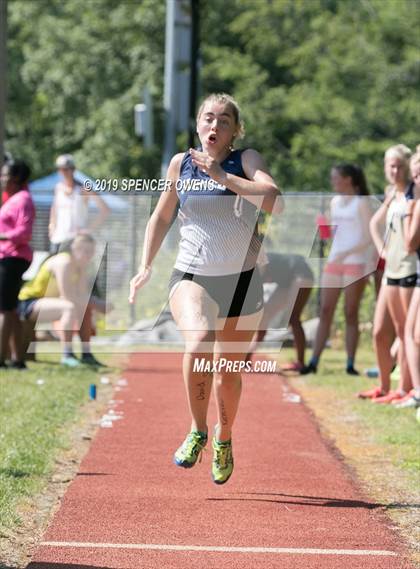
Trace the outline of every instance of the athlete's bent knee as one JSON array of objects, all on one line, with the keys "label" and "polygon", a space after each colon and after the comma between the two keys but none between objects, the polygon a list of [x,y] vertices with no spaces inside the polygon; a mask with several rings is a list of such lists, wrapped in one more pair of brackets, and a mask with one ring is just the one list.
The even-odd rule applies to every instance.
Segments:
[{"label": "athlete's bent knee", "polygon": [[209,346],[211,346],[214,342],[215,336],[213,331],[198,331],[189,334],[186,340],[186,348],[189,353],[200,353],[208,351]]}]

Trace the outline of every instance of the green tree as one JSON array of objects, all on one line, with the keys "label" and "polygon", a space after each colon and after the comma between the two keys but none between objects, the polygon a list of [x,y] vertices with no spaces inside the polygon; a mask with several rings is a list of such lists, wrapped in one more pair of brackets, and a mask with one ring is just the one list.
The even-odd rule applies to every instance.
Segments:
[{"label": "green tree", "polygon": [[[238,99],[243,109],[247,134],[245,144],[261,151],[280,185],[287,190],[324,190],[328,188],[328,174],[333,163],[340,161],[356,162],[365,168],[372,190],[380,193],[384,185],[382,159],[386,146],[402,141],[413,148],[418,142],[419,41],[417,32],[420,15],[420,2],[414,0],[201,0],[201,93],[225,90]],[[31,161],[36,176],[51,171],[55,155],[62,152],[74,152],[81,168],[97,177],[145,176],[159,173],[162,133],[161,109],[157,108],[157,146],[147,152],[133,134],[133,109],[145,85],[152,85],[157,103],[163,100],[165,2],[158,0],[135,2],[110,0],[9,0],[9,95],[6,121],[8,150]],[[187,137],[181,135],[178,140],[183,149]]]},{"label": "green tree", "polygon": [[332,164],[338,161],[355,161],[365,168],[373,190],[380,193],[383,186],[382,155],[387,146],[402,142],[414,147],[418,140],[419,39],[415,31],[418,25],[420,4],[415,0],[358,0],[350,2],[339,0],[274,0],[270,1],[236,0],[230,4],[226,26],[216,24],[216,14],[224,14],[224,0],[217,0],[206,5],[206,17],[203,22],[204,54],[204,91],[226,90],[232,93],[242,102],[248,134],[247,141],[262,151],[274,174],[285,189],[324,190],[328,185],[328,174]]},{"label": "green tree", "polygon": [[56,154],[73,151],[80,168],[97,176],[135,176],[155,173],[159,163],[159,150],[145,151],[134,134],[133,105],[139,101],[144,85],[151,85],[160,98],[162,90],[164,32],[164,4],[150,0],[122,3],[111,0],[90,1],[76,0],[65,2],[52,0],[18,1],[9,2],[9,94],[7,120],[8,148],[17,156],[24,156],[33,165],[35,176],[52,170]]}]

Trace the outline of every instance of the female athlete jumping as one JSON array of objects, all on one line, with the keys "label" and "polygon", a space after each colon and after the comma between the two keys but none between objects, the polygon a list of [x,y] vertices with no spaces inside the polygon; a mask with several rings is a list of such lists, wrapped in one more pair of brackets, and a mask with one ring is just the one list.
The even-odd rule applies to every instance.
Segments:
[{"label": "female athlete jumping", "polygon": [[[177,154],[171,160],[167,176],[171,183],[169,191],[163,193],[147,226],[142,261],[137,274],[130,282],[130,302],[134,301],[136,291],[150,279],[152,263],[169,228],[178,205],[178,219],[180,226],[180,239],[179,250],[170,282],[170,307],[175,320],[184,337],[186,349],[183,364],[183,371],[191,419],[191,429],[185,440],[174,454],[175,465],[187,468],[194,466],[208,440],[207,413],[213,377],[218,419],[212,443],[213,449],[212,477],[215,484],[224,484],[232,474],[233,466],[231,435],[241,393],[241,377],[238,364],[245,360],[249,345],[262,315],[263,295],[261,279],[256,265],[260,247],[257,229],[258,210],[280,212],[279,191],[259,153],[253,149],[233,150],[233,142],[244,133],[238,106],[233,98],[225,94],[213,94],[206,98],[200,107],[197,117],[197,131],[202,147]],[[198,358],[211,362],[213,372],[194,371],[194,361]],[[217,362],[223,359],[232,362],[231,366],[217,369]]]}]

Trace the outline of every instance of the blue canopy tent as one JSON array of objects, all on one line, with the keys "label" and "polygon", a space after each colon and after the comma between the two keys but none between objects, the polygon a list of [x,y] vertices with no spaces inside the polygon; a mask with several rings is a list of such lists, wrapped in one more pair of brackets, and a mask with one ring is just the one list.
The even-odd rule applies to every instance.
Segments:
[{"label": "blue canopy tent", "polygon": [[[55,185],[64,178],[57,172],[54,173],[34,181],[29,184],[29,187],[36,207],[51,207],[53,199]],[[122,198],[110,193],[103,193],[99,193],[112,212],[122,212],[127,210],[128,204]],[[94,180],[79,170],[75,170],[74,177],[82,185],[87,179],[94,187]],[[90,207],[97,208],[93,200],[92,200]]]},{"label": "blue canopy tent", "polygon": [[[30,183],[29,186],[36,210],[36,217],[33,232],[32,245],[34,250],[43,251],[49,250],[48,227],[50,211],[54,196],[54,189],[57,183],[64,178],[57,171],[51,174]],[[111,211],[111,214],[126,214],[130,205],[122,197],[108,193],[101,192],[100,195]],[[82,185],[88,179],[94,187],[94,181],[81,171],[76,170],[74,174],[75,179]],[[93,200],[89,200],[89,208],[94,211],[98,208]]]}]

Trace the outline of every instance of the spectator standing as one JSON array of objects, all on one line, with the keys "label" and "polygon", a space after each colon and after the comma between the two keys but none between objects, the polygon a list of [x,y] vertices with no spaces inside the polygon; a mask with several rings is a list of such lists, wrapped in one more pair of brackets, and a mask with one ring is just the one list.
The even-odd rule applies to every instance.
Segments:
[{"label": "spectator standing", "polygon": [[372,210],[365,197],[369,194],[365,177],[363,171],[359,166],[351,164],[340,164],[331,169],[331,185],[336,193],[331,202],[331,224],[337,227],[330,253],[323,273],[320,319],[315,341],[313,355],[308,365],[303,367],[300,374],[316,373],[319,360],[328,338],[337,303],[342,290],[344,289],[345,301],[346,343],[347,358],[346,371],[348,375],[358,375],[354,365],[359,336],[358,323],[358,314],[361,300],[366,282],[366,265],[369,261],[371,240],[369,226]]},{"label": "spectator standing", "polygon": [[[68,249],[72,240],[78,233],[90,233],[95,235],[99,227],[104,223],[110,212],[109,208],[101,197],[96,192],[89,192],[74,178],[75,164],[72,154],[59,155],[56,161],[56,166],[63,179],[55,186],[53,203],[50,211],[49,234],[51,245],[50,250],[52,254]],[[88,217],[89,200],[94,201],[100,211],[90,225]]]},{"label": "spectator standing", "polygon": [[[409,162],[411,155],[411,150],[402,143],[388,148],[385,154],[384,162],[385,176],[393,188],[389,193],[382,205],[373,217],[370,225],[372,235],[378,252],[386,258],[385,275],[386,282],[383,287],[387,305],[397,336],[400,340],[398,354],[401,377],[398,389],[394,391],[389,391],[386,395],[372,399],[376,403],[389,403],[403,399],[411,389],[412,385],[411,377],[405,353],[404,331],[411,297],[417,280],[416,255],[407,251],[404,232],[404,219],[407,213],[408,200],[413,198],[413,188],[409,180]],[[381,371],[381,381],[384,389],[383,370],[389,368],[389,361],[390,357],[388,347],[383,348],[379,345],[377,349],[378,364]],[[380,226],[386,221],[386,232],[384,237]]]},{"label": "spectator standing", "polygon": [[21,335],[21,324],[16,311],[19,291],[21,287],[23,273],[28,269],[32,260],[33,253],[29,243],[32,236],[32,231],[35,214],[35,208],[27,185],[30,175],[30,168],[24,161],[15,161],[4,165],[1,172],[1,184],[7,198],[0,209],[0,312],[2,316],[0,327],[0,367],[7,367],[5,362],[11,341],[13,349],[11,367],[21,369],[26,367],[22,350]]},{"label": "spectator standing", "polygon": [[416,153],[410,160],[410,169],[414,185],[413,192],[413,199],[410,199],[407,204],[407,211],[404,221],[405,245],[408,252],[416,252],[417,256],[417,280],[415,289],[411,298],[405,328],[405,347],[407,362],[410,372],[413,386],[413,390],[405,400],[396,404],[397,408],[420,407],[420,146],[418,146]]}]

